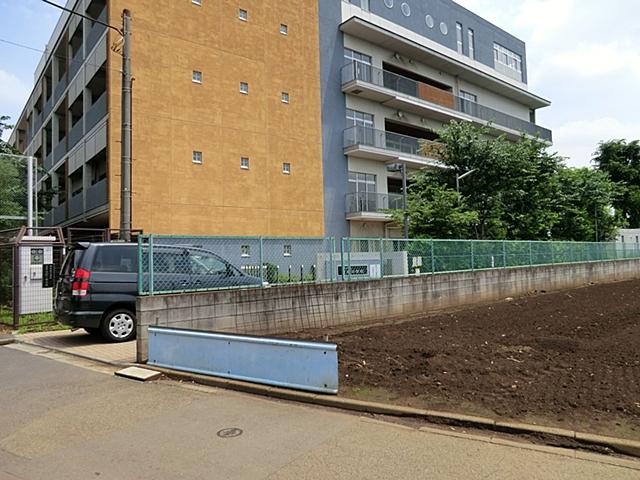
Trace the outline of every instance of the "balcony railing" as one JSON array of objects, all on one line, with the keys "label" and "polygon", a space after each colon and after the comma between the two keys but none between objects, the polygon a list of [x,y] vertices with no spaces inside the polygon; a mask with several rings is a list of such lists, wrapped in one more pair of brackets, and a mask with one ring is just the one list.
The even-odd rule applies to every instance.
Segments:
[{"label": "balcony railing", "polygon": [[42,116],[44,120],[47,116],[48,116],[52,109],[54,100],[53,96],[50,96],[48,100],[45,103],[43,109]]},{"label": "balcony railing", "polygon": [[52,168],[54,160],[53,159],[53,152],[49,152],[49,154],[44,158],[43,165],[45,171],[48,171]]},{"label": "balcony railing", "polygon": [[58,225],[66,220],[66,205],[67,204],[63,203],[53,208],[53,215],[52,222],[53,220],[53,225]]},{"label": "balcony railing", "polygon": [[54,158],[53,161],[55,163],[62,159],[66,153],[67,152],[66,143],[66,137],[63,137],[56,145],[54,148],[53,153]]},{"label": "balcony railing", "polygon": [[58,82],[54,89],[54,103],[56,103],[62,96],[67,86],[67,82],[66,73],[65,74]]},{"label": "balcony railing", "polygon": [[[358,145],[368,146],[400,153],[439,159],[440,155],[438,151],[439,143],[432,141],[381,130],[377,130],[369,127],[359,126],[354,126],[345,130],[343,134],[343,147],[347,148]],[[429,151],[428,155],[425,155],[425,150]],[[432,144],[433,148],[429,148]]]},{"label": "balcony railing", "polygon": [[71,81],[79,70],[83,62],[83,51],[81,47],[72,58],[69,68],[69,75],[68,77]]},{"label": "balcony railing", "polygon": [[104,179],[87,188],[86,193],[86,210],[89,211],[104,205],[108,203],[107,188],[107,179]]},{"label": "balcony railing", "polygon": [[380,87],[450,109],[513,130],[535,136],[539,136],[542,140],[552,141],[552,131],[535,124],[494,109],[454,95],[450,92],[373,66],[364,64],[360,62],[354,62],[346,65],[342,69],[341,76],[343,85],[356,80]]},{"label": "balcony railing", "polygon": [[82,192],[70,197],[68,201],[69,207],[69,216],[70,218],[74,217],[83,213],[83,197]]},{"label": "balcony railing", "polygon": [[70,132],[69,137],[68,149],[71,150],[78,142],[83,136],[83,120],[79,119],[75,125],[72,128]]},{"label": "balcony railing", "polygon": [[[105,25],[95,22],[87,38],[87,52],[91,51],[106,29]],[[107,11],[106,6],[98,17],[97,20],[103,23],[107,23]]]},{"label": "balcony railing", "polygon": [[403,209],[403,196],[400,194],[388,194],[365,192],[359,192],[355,193],[350,193],[346,195],[346,214],[363,213],[384,213],[388,210]]},{"label": "balcony railing", "polygon": [[87,121],[86,130],[88,132],[106,115],[107,111],[107,96],[105,91],[94,103],[89,109],[87,113],[86,120]]}]

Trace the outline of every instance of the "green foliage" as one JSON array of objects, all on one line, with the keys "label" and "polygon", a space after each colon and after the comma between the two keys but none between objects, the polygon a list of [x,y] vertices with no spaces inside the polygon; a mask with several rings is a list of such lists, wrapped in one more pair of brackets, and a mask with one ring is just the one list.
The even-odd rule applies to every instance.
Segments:
[{"label": "green foliage", "polygon": [[[440,132],[442,162],[449,168],[420,172],[413,178],[409,191],[410,236],[416,238],[469,238],[502,240],[506,239],[547,240],[551,238],[562,240],[594,240],[596,236],[596,222],[600,241],[614,236],[618,223],[609,209],[617,194],[616,186],[604,174],[588,169],[570,169],[565,166],[561,157],[549,151],[545,142],[523,136],[518,142],[509,141],[503,136],[493,139],[486,128],[478,128],[467,122],[453,122]],[[474,170],[472,174],[460,181],[460,193],[456,192],[456,176]],[[403,212],[396,212],[393,219],[401,221]]]},{"label": "green foliage", "polygon": [[614,200],[613,205],[619,218],[633,228],[640,228],[640,141],[636,140],[629,142],[622,140],[613,140],[600,143],[593,160],[597,169],[608,174],[611,179],[621,186],[621,194]]}]

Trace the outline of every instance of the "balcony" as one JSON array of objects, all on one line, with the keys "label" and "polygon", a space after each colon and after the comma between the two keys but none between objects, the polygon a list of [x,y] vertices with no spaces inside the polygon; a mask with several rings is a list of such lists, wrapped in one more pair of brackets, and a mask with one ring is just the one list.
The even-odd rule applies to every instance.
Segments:
[{"label": "balcony", "polygon": [[[91,51],[106,30],[107,27],[101,24],[96,22],[91,29],[87,38],[87,52],[91,52]],[[97,19],[99,21],[103,23],[107,23],[107,11],[106,6],[100,14]]]},{"label": "balcony", "polygon": [[61,98],[65,91],[67,86],[67,84],[66,73],[65,76],[59,80],[57,84],[54,89],[54,103],[57,103],[60,98]]},{"label": "balcony", "polygon": [[66,220],[66,205],[67,204],[63,203],[53,208],[53,210],[52,221],[53,225],[59,225]]},{"label": "balcony", "polygon": [[93,104],[89,109],[87,113],[86,122],[87,120],[86,131],[88,132],[102,119],[104,118],[107,112],[107,96],[105,91]]},{"label": "balcony", "polygon": [[72,80],[79,70],[83,62],[83,53],[82,48],[80,48],[73,57],[70,64],[69,69],[69,74],[68,76],[69,80]]},{"label": "balcony", "polygon": [[[355,126],[344,130],[343,135],[343,145],[345,155],[388,163],[405,163],[409,168],[444,167],[438,160],[439,156],[438,151],[439,143],[396,133],[360,126]],[[429,152],[427,157],[424,153],[425,149]]]},{"label": "balcony", "polygon": [[107,204],[108,203],[107,188],[107,181],[108,180],[104,179],[91,186],[86,190],[86,210],[89,211]]},{"label": "balcony", "polygon": [[53,161],[54,165],[56,163],[63,158],[67,151],[66,146],[66,137],[63,137],[56,145],[54,148],[53,153]]},{"label": "balcony", "polygon": [[350,193],[346,195],[346,210],[347,220],[359,220],[387,222],[391,220],[391,215],[388,210],[403,209],[403,196],[400,194],[390,194],[362,192]]},{"label": "balcony", "polygon": [[52,167],[54,162],[53,157],[53,152],[49,152],[49,154],[44,158],[43,165],[45,171],[49,171]]},{"label": "balcony", "polygon": [[72,128],[69,135],[69,140],[68,149],[71,150],[79,141],[83,136],[83,122],[80,118]]},{"label": "balcony", "polygon": [[456,96],[449,92],[397,74],[357,62],[344,65],[341,72],[343,92],[370,99],[386,106],[403,110],[447,122],[452,120],[472,122],[481,125],[489,125],[500,133],[506,133],[515,140],[523,133],[533,136],[537,136],[548,142],[552,141],[552,131],[527,121]]},{"label": "balcony", "polygon": [[44,120],[48,116],[51,111],[52,110],[54,101],[53,96],[51,96],[45,103],[43,109],[42,117]]},{"label": "balcony", "polygon": [[72,218],[82,214],[84,210],[83,201],[83,196],[81,192],[72,196],[69,200],[69,217]]}]

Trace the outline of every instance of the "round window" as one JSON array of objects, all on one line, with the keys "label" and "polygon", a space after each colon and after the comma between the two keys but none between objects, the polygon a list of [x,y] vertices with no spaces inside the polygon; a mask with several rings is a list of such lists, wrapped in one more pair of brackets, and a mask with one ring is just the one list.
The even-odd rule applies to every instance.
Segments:
[{"label": "round window", "polygon": [[430,15],[426,15],[425,20],[426,25],[430,28],[433,28],[434,26],[434,20],[432,16]]},{"label": "round window", "polygon": [[384,0],[384,3],[387,8],[393,8],[394,2],[393,0]]},{"label": "round window", "polygon": [[440,30],[443,35],[447,35],[448,33],[448,27],[446,23],[442,22],[440,24]]},{"label": "round window", "polygon": [[407,4],[409,3],[404,2],[403,4],[402,2],[401,9],[403,14],[408,17],[411,15],[411,10],[409,5]]}]

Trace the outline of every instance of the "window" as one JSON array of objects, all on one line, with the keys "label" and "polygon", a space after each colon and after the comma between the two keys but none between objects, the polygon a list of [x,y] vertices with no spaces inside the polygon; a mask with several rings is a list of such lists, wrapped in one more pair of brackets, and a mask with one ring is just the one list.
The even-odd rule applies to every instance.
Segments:
[{"label": "window", "polygon": [[470,29],[468,29],[468,50],[469,50],[468,54],[471,59],[475,59],[475,37],[474,30]]},{"label": "window", "polygon": [[411,14],[411,10],[409,5],[407,5],[409,4],[405,2],[401,4],[401,10],[404,16],[409,17]]},{"label": "window", "polygon": [[289,163],[283,163],[282,168],[283,175],[284,174],[290,174],[291,172],[291,164]]},{"label": "window", "polygon": [[353,172],[349,172],[349,176],[348,180],[349,184],[349,192],[354,193],[373,194],[377,192],[376,183],[376,175],[372,174]]},{"label": "window", "polygon": [[348,2],[355,5],[360,7],[362,9],[368,11],[369,9],[369,0],[348,0]]},{"label": "window", "polygon": [[241,169],[249,169],[249,158],[247,157],[241,157],[240,161],[240,165]]},{"label": "window", "polygon": [[192,156],[192,162],[195,164],[202,164],[203,162],[202,156],[202,152],[200,151],[193,151]]},{"label": "window", "polygon": [[285,257],[289,257],[292,256],[292,246],[290,245],[284,245],[283,248],[283,254]]},{"label": "window", "polygon": [[426,15],[425,18],[425,23],[429,28],[433,28],[435,24],[434,21],[433,17],[430,15]]},{"label": "window", "polygon": [[458,23],[456,23],[457,48],[457,50],[459,54],[463,54],[463,47],[464,49],[463,40],[463,28],[462,24]]},{"label": "window", "polygon": [[251,252],[250,245],[241,245],[241,257],[249,257],[251,256]]},{"label": "window", "polygon": [[239,9],[239,19],[243,21],[248,21],[248,11],[243,9]]},{"label": "window", "polygon": [[239,86],[240,92],[240,93],[244,94],[248,94],[249,92],[249,87],[248,83],[244,82],[240,82],[240,88]]},{"label": "window", "polygon": [[137,269],[137,250],[135,247],[121,246],[103,246],[97,249],[96,257],[92,266],[92,270],[103,272],[109,272],[134,273]]},{"label": "window", "polygon": [[393,0],[384,0],[384,3],[387,8],[393,8],[394,2]]},{"label": "window", "polygon": [[518,80],[522,81],[522,56],[494,42],[494,61],[496,70],[501,72]]},{"label": "window", "polygon": [[226,263],[216,256],[195,251],[190,253],[189,257],[191,270],[191,273],[197,275],[225,275],[228,271]]},{"label": "window", "polygon": [[372,57],[368,55],[358,52],[348,48],[344,48],[344,57],[347,61],[346,64],[353,63],[353,70],[354,79],[370,82],[372,77]]},{"label": "window", "polygon": [[448,33],[448,27],[446,23],[442,22],[440,24],[440,30],[442,34],[446,36]]},{"label": "window", "polygon": [[460,90],[460,96],[459,94],[460,104],[460,110],[464,113],[466,113],[473,116],[477,116],[477,96],[466,91]]},{"label": "window", "polygon": [[202,73],[203,72],[194,70],[192,73],[192,82],[195,83],[201,84],[202,82]]},{"label": "window", "polygon": [[346,109],[346,127],[348,128],[352,126],[358,126],[370,128],[374,128],[374,115],[367,113],[354,110],[350,109]]},{"label": "window", "polygon": [[284,35],[288,35],[288,26],[285,24],[280,24],[280,34]]},{"label": "window", "polygon": [[192,0],[192,4],[196,5],[201,6],[201,0]]},{"label": "window", "polygon": [[288,104],[289,102],[289,93],[287,92],[282,92],[281,95],[281,99],[282,103],[284,103]]}]

